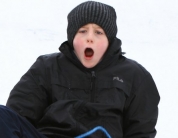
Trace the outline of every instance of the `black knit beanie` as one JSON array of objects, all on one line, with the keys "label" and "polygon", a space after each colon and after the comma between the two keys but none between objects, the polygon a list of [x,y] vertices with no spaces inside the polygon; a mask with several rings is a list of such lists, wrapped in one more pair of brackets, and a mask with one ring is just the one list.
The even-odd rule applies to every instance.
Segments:
[{"label": "black knit beanie", "polygon": [[94,23],[100,26],[105,32],[109,42],[110,44],[116,36],[117,32],[116,18],[116,13],[114,8],[108,5],[98,2],[91,1],[87,1],[87,2],[82,3],[73,9],[68,15],[68,22],[67,33],[68,41],[70,45],[73,45],[73,40],[75,36],[75,35],[79,29],[80,28],[85,25],[89,23]]}]

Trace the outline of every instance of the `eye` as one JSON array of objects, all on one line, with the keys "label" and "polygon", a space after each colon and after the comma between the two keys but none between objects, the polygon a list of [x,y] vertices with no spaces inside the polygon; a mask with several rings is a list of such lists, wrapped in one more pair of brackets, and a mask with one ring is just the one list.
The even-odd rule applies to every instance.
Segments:
[{"label": "eye", "polygon": [[82,33],[86,33],[88,31],[84,30],[80,30],[77,32]]},{"label": "eye", "polygon": [[94,32],[97,34],[102,35],[104,33],[102,31],[98,31],[98,30]]}]

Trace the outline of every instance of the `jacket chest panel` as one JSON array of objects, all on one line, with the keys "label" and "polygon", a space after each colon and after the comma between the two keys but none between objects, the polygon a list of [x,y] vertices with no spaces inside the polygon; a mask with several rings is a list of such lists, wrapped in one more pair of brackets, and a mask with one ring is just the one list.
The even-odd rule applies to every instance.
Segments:
[{"label": "jacket chest panel", "polygon": [[77,100],[95,103],[101,103],[105,105],[112,105],[118,108],[123,109],[125,101],[128,96],[129,90],[128,86],[124,83],[116,79],[119,79],[117,78],[112,79],[96,77],[93,81],[92,76],[89,76],[81,74],[81,78],[79,74],[78,77],[70,75],[70,78],[64,77],[64,75],[57,75],[60,77],[52,77],[51,83],[52,95],[52,101],[55,102],[59,100]]}]

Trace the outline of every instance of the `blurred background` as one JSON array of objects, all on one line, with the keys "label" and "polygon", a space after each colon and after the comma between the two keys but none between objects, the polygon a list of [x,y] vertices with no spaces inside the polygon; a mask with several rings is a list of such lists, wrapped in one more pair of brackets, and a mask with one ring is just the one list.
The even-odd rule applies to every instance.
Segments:
[{"label": "blurred background", "polygon": [[[156,128],[158,132],[156,138],[177,138],[178,136],[177,128],[178,120],[178,45],[178,7],[177,9],[178,1],[176,0],[117,0],[97,0],[110,5],[114,7],[117,13],[117,18],[118,32],[117,37],[121,39],[123,52],[127,52],[125,56],[135,60],[144,66],[152,75],[158,88],[161,98],[159,106],[159,116]],[[58,52],[58,48],[62,42],[67,40],[66,30],[67,28],[67,14],[77,5],[85,1],[81,0],[37,0],[0,0],[0,104],[5,105],[8,97],[11,90],[21,77],[30,67],[35,61],[38,56],[51,53]]]}]

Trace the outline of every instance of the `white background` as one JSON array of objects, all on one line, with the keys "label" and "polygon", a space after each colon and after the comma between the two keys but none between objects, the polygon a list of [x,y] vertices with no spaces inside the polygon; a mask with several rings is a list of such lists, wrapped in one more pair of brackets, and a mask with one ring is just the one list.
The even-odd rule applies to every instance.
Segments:
[{"label": "white background", "polygon": [[[114,7],[117,13],[118,32],[117,37],[121,39],[123,43],[122,47],[123,51],[127,53],[126,56],[135,60],[144,66],[152,75],[158,88],[161,98],[159,106],[159,119],[156,127],[158,132],[156,138],[178,138],[178,68],[178,7],[178,0],[97,0],[110,5]],[[80,0],[4,0],[0,0],[0,104],[5,105],[10,91],[20,78],[29,68],[34,62],[39,55],[57,52],[61,43],[67,39],[66,31],[67,25],[67,14],[77,5],[84,1]]]}]

